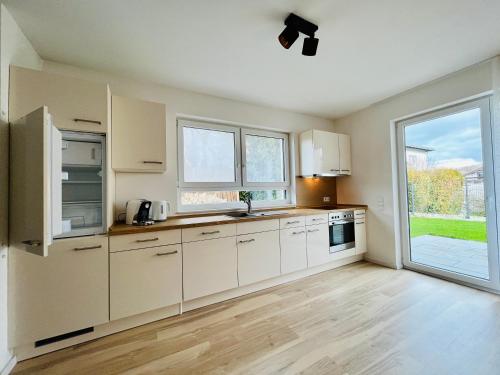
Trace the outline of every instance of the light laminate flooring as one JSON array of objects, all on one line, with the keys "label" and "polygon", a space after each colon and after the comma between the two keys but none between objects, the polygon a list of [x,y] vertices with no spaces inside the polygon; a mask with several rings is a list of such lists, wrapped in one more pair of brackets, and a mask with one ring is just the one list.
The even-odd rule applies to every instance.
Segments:
[{"label": "light laminate flooring", "polygon": [[405,270],[398,271],[363,262],[359,262],[297,281],[146,325],[19,363],[13,371],[17,374],[294,374],[440,374],[500,374],[500,297],[495,295]]}]

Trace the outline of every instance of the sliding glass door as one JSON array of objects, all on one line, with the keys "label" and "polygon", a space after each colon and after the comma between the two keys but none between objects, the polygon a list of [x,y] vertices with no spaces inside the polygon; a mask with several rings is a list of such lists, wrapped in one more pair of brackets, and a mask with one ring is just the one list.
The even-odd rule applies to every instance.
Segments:
[{"label": "sliding glass door", "polygon": [[489,98],[483,98],[402,121],[397,124],[402,229],[403,233],[403,262],[405,267],[473,284],[497,289],[499,280],[497,237],[494,185],[490,105]]}]

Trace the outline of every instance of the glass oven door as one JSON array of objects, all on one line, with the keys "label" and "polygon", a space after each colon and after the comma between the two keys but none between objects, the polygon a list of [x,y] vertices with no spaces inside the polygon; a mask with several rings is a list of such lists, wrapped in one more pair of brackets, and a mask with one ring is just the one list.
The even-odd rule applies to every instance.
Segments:
[{"label": "glass oven door", "polygon": [[344,250],[350,249],[355,247],[354,226],[354,220],[343,220],[341,221],[336,221],[330,222],[329,228],[330,246],[330,253],[332,253]]}]

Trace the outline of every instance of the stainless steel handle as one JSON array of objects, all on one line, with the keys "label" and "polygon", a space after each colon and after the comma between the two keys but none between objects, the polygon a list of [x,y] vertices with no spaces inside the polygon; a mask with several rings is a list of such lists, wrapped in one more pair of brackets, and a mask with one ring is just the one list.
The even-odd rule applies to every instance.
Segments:
[{"label": "stainless steel handle", "polygon": [[354,222],[354,220],[346,220],[342,221],[333,221],[329,224],[333,225],[337,225],[346,224]]},{"label": "stainless steel handle", "polygon": [[312,221],[318,221],[325,220],[323,218],[313,218]]},{"label": "stainless steel handle", "polygon": [[256,240],[254,239],[250,239],[246,240],[241,240],[237,242],[239,243],[246,243],[253,242]]},{"label": "stainless steel handle", "polygon": [[23,244],[34,247],[38,247],[42,245],[42,242],[39,240],[26,240],[21,242],[23,243]]},{"label": "stainless steel handle", "polygon": [[342,169],[339,171],[350,172],[350,170],[346,169]]},{"label": "stainless steel handle", "polygon": [[365,222],[356,222],[357,225],[361,224],[365,224]]},{"label": "stainless steel handle", "polygon": [[330,169],[331,172],[339,172],[339,169]]},{"label": "stainless steel handle", "polygon": [[292,235],[295,235],[305,233],[305,231],[300,231],[296,232],[292,232]]},{"label": "stainless steel handle", "polygon": [[160,239],[157,237],[153,238],[147,239],[137,240],[136,241],[136,242],[141,243],[146,242],[150,242],[157,241]]},{"label": "stainless steel handle", "polygon": [[319,230],[320,229],[316,229],[312,230],[308,230],[308,233],[318,232]]},{"label": "stainless steel handle", "polygon": [[220,230],[216,230],[214,231],[206,232],[202,232],[201,235],[208,235],[220,233]]},{"label": "stainless steel handle", "polygon": [[80,247],[73,248],[74,251],[82,251],[96,249],[102,248],[102,245],[96,245],[92,246]]},{"label": "stainless steel handle", "polygon": [[143,164],[163,164],[163,162],[161,161],[143,161]]},{"label": "stainless steel handle", "polygon": [[359,216],[365,216],[365,213],[357,213],[354,215]]},{"label": "stainless steel handle", "polygon": [[156,256],[166,256],[176,254],[179,252],[176,250],[174,251],[162,253],[157,253]]},{"label": "stainless steel handle", "polygon": [[100,121],[94,120],[90,120],[78,118],[74,118],[73,121],[76,122],[82,122],[95,124],[100,125],[103,123]]},{"label": "stainless steel handle", "polygon": [[300,221],[298,220],[294,221],[290,221],[285,224],[291,224],[300,223]]}]

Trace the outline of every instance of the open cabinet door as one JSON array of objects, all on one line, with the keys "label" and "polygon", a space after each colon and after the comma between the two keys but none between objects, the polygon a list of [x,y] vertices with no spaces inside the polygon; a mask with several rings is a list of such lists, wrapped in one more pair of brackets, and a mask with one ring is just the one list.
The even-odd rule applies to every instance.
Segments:
[{"label": "open cabinet door", "polygon": [[53,237],[61,232],[61,187],[61,133],[52,125],[51,120],[47,107],[42,107],[11,124],[10,129],[10,218],[9,222],[10,244],[16,247],[41,256],[47,256],[49,247],[52,243]]}]

